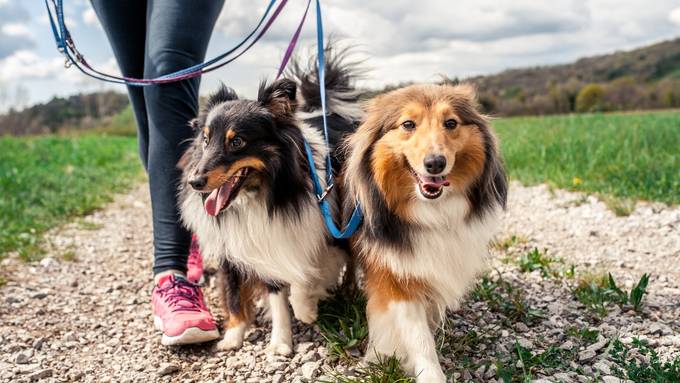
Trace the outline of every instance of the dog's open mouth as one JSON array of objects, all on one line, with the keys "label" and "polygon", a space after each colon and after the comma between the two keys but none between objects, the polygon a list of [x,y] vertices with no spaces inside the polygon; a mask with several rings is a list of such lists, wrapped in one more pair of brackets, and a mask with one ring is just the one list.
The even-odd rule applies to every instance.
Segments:
[{"label": "dog's open mouth", "polygon": [[435,199],[441,196],[443,192],[444,187],[450,185],[450,182],[443,176],[424,176],[415,171],[416,170],[410,169],[415,178],[418,184],[418,189],[422,196],[428,199]]},{"label": "dog's open mouth", "polygon": [[204,200],[204,207],[207,214],[211,216],[216,216],[230,204],[236,196],[239,189],[245,180],[249,172],[249,168],[241,168],[225,182],[220,186],[212,191]]}]

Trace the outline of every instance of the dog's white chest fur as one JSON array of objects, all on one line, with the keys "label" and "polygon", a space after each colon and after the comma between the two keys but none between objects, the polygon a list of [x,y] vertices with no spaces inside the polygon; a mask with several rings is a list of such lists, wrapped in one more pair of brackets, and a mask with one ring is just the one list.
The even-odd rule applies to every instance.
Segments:
[{"label": "dog's white chest fur", "polygon": [[264,203],[251,192],[242,191],[232,204],[217,218],[206,215],[200,195],[193,194],[185,200],[181,209],[183,219],[190,229],[198,235],[201,248],[207,264],[216,265],[225,256],[233,263],[244,266],[257,273],[264,279],[289,283],[305,284],[319,273],[319,256],[326,247],[325,227],[318,208],[313,201],[301,205],[299,218],[276,215],[270,218]]},{"label": "dog's white chest fur", "polygon": [[421,226],[410,234],[413,252],[385,249],[386,254],[381,257],[384,263],[398,276],[416,278],[426,282],[433,291],[436,304],[454,308],[478,275],[487,268],[488,244],[497,229],[497,213],[489,212],[481,219],[465,220],[469,208],[467,200],[462,196],[454,195],[441,202],[425,201],[419,200],[412,205],[413,216]]}]

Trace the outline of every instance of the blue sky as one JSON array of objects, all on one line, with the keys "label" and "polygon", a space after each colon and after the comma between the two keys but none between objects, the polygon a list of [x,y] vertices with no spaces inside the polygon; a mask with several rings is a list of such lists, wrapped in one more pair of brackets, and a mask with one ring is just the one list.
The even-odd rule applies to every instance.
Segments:
[{"label": "blue sky", "polygon": [[[375,0],[323,0],[326,31],[356,47],[357,57],[363,58],[369,71],[359,85],[369,87],[404,81],[433,81],[441,74],[460,77],[497,72],[509,68],[568,62],[580,57],[626,49],[680,36],[680,2],[676,0],[554,0],[550,1],[528,0],[502,1],[478,0],[422,0],[416,3],[410,0],[379,1]],[[119,86],[105,84],[86,78],[73,69],[64,69],[63,60],[56,51],[47,20],[43,2],[39,0],[0,0],[0,111],[13,107],[20,108],[55,96],[106,89],[125,90]],[[221,80],[246,96],[254,96],[259,80],[273,75],[306,2],[302,0],[290,0],[282,16],[258,45],[236,62],[203,78],[202,93],[211,92]],[[109,72],[117,72],[117,66],[102,30],[88,0],[65,0],[67,23],[80,49],[94,66]],[[252,27],[263,11],[267,0],[227,0],[211,42],[208,57],[229,48]],[[299,52],[304,55],[313,45],[313,13],[304,30]]]}]

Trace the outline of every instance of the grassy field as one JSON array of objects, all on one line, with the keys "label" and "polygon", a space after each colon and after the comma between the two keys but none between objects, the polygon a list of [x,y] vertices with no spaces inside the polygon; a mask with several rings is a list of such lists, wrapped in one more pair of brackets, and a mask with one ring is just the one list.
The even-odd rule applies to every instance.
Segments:
[{"label": "grassy field", "polygon": [[502,118],[493,122],[500,139],[504,158],[511,177],[527,184],[547,182],[557,187],[595,193],[622,198],[654,200],[672,204],[680,204],[680,148],[680,110],[642,113],[598,114],[540,117]]},{"label": "grassy field", "polygon": [[24,259],[39,258],[41,233],[78,215],[86,214],[110,201],[113,195],[128,188],[143,176],[137,154],[136,140],[131,137],[113,137],[86,135],[77,137],[42,137],[0,138],[0,257],[8,251],[17,250]]}]

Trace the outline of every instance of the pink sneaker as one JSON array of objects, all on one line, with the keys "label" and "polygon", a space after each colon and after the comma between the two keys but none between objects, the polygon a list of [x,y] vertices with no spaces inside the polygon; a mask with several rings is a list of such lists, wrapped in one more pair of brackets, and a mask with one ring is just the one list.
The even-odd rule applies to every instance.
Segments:
[{"label": "pink sneaker", "polygon": [[152,302],[154,318],[154,324],[156,328],[163,332],[162,345],[179,345],[206,342],[219,338],[219,333],[213,318],[205,304],[200,287],[190,282],[180,275],[168,275],[161,278],[158,285],[154,287],[152,295]]},{"label": "pink sneaker", "polygon": [[192,240],[189,255],[187,261],[187,279],[192,282],[202,284],[203,270],[202,256],[199,247],[198,240],[195,234],[192,236]]}]

